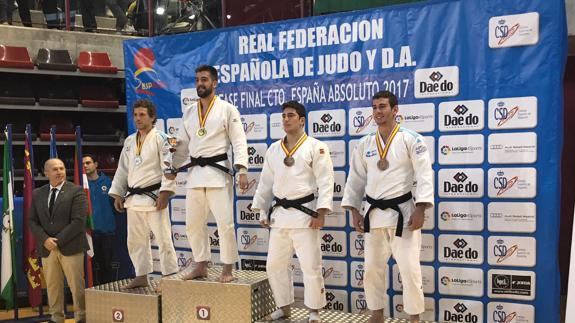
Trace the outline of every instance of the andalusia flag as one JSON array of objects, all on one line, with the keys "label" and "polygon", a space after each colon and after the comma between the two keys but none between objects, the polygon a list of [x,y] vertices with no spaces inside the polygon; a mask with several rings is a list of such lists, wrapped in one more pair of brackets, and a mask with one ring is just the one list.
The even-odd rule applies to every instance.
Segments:
[{"label": "andalusia flag", "polygon": [[13,308],[14,304],[15,283],[16,279],[15,260],[15,234],[13,226],[13,213],[14,209],[13,194],[13,182],[12,151],[11,146],[12,142],[11,133],[11,125],[6,125],[5,134],[6,141],[4,145],[3,176],[3,206],[2,229],[2,243],[1,274],[0,278],[1,286],[1,296],[5,301],[7,309]]}]

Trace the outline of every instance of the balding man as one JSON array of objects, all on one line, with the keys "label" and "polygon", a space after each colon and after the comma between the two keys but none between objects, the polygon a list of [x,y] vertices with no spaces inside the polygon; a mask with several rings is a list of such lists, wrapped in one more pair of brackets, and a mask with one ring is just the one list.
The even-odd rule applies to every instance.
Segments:
[{"label": "balding man", "polygon": [[87,213],[87,202],[86,195],[81,187],[66,181],[66,171],[63,161],[55,158],[47,160],[44,166],[44,172],[50,183],[34,190],[32,204],[29,215],[29,226],[36,239],[42,260],[44,276],[46,280],[51,318],[51,322],[63,323],[65,319],[64,312],[64,278],[66,279],[72,292],[76,322],[85,322],[84,271],[84,253],[89,247],[85,232]]}]

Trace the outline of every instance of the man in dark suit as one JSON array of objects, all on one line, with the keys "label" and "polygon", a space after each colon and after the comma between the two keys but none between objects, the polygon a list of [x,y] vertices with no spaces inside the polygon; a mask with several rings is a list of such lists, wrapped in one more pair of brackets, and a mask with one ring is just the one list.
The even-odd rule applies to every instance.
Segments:
[{"label": "man in dark suit", "polygon": [[60,159],[55,158],[47,160],[44,166],[44,172],[50,183],[35,190],[29,217],[29,226],[38,243],[38,249],[42,258],[43,270],[47,285],[48,299],[52,322],[62,323],[65,319],[64,314],[64,277],[66,279],[73,295],[76,322],[85,322],[84,269],[84,253],[89,247],[85,232],[87,213],[87,202],[86,195],[81,187],[66,181],[66,170],[64,164]]}]

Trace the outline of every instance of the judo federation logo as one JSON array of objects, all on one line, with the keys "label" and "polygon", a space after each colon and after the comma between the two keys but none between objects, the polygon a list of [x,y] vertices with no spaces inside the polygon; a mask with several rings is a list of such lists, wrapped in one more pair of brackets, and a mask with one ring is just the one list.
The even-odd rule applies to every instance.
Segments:
[{"label": "judo federation logo", "polygon": [[356,114],[353,119],[353,126],[357,129],[355,130],[356,134],[360,133],[371,123],[373,119],[373,118],[372,114],[367,117],[364,116],[362,111],[357,111]]},{"label": "judo federation logo", "polygon": [[241,237],[241,242],[243,246],[243,249],[246,250],[250,248],[257,240],[257,235],[253,234],[255,235],[250,236],[249,232],[246,230],[245,230],[241,233],[243,233]]},{"label": "judo federation logo", "polygon": [[496,245],[494,245],[493,250],[494,255],[497,257],[497,264],[501,263],[507,259],[515,254],[519,248],[518,245],[512,245],[511,247],[507,247],[502,239],[498,239]]},{"label": "judo federation logo", "polygon": [[162,82],[153,67],[155,63],[155,56],[151,48],[140,48],[133,57],[134,64],[137,70],[134,73],[134,78],[136,85],[135,89],[137,94],[145,94],[151,96],[155,94],[151,90],[155,88],[161,89],[165,89],[166,85]]},{"label": "judo federation logo", "polygon": [[505,311],[503,306],[499,304],[493,312],[493,321],[497,323],[509,323],[513,321],[517,315],[517,313],[516,312],[512,312],[508,314]]}]

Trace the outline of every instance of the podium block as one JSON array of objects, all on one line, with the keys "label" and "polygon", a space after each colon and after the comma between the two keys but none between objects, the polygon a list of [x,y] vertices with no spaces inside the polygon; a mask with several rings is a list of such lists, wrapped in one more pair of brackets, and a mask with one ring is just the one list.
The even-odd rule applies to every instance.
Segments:
[{"label": "podium block", "polygon": [[175,322],[182,323],[189,322],[232,323],[251,323],[263,318],[276,308],[272,293],[265,272],[253,271],[235,271],[234,275],[237,279],[233,282],[222,284],[217,281],[221,273],[221,268],[210,268],[206,279],[184,281],[182,278],[188,271],[162,279],[162,322]]},{"label": "podium block", "polygon": [[[322,310],[320,313],[323,322],[336,323],[367,323],[370,316],[365,314],[357,314],[335,311]],[[286,320],[279,320],[273,322],[275,323],[307,323],[308,321],[309,313],[308,309],[298,308],[292,307],[290,319]],[[385,317],[385,323],[409,323],[409,320],[401,319],[397,318],[393,318]],[[423,323],[433,323],[435,322],[421,321]],[[256,322],[259,323],[264,323],[262,322]]]},{"label": "podium block", "polygon": [[155,292],[155,285],[158,282],[151,282],[150,287],[125,290],[120,289],[128,284],[132,280],[127,279],[97,286],[85,290],[86,310],[86,321],[92,323],[129,322],[146,323],[156,323],[161,322],[160,294]]}]

